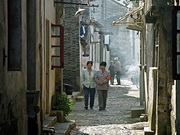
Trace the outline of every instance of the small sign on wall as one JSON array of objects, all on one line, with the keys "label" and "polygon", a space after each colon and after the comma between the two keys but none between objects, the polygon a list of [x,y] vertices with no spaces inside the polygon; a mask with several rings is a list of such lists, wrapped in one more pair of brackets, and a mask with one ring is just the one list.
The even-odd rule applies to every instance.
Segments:
[{"label": "small sign on wall", "polygon": [[110,43],[110,35],[105,35],[104,38],[104,44],[109,45]]}]

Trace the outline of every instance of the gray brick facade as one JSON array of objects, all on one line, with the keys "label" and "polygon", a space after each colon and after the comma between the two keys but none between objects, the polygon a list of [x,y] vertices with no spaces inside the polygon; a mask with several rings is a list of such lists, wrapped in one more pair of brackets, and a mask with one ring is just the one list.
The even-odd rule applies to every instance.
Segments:
[{"label": "gray brick facade", "polygon": [[78,17],[74,17],[75,12],[78,10],[78,6],[71,5],[67,5],[63,8],[65,9],[64,26],[65,30],[64,39],[64,83],[66,83],[70,84],[74,86],[74,91],[79,91],[80,75],[80,56],[79,39],[79,19]]}]

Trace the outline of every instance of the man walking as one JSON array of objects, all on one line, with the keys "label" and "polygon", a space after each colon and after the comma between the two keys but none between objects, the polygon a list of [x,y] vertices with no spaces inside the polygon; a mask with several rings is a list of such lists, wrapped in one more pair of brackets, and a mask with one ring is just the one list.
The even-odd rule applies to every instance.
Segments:
[{"label": "man walking", "polygon": [[121,68],[121,64],[119,60],[118,61],[118,57],[117,57],[114,59],[115,63],[116,67],[115,65],[116,69],[115,67],[116,71],[115,69],[116,73],[117,84],[118,83],[117,85],[121,85],[120,78]]}]

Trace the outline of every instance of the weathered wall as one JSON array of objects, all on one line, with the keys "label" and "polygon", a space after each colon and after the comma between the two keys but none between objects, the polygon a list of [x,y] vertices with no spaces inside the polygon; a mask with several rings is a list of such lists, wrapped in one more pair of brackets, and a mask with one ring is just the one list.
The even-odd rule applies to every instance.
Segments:
[{"label": "weathered wall", "polygon": [[64,21],[64,27],[65,31],[64,36],[64,83],[70,84],[74,86],[74,91],[79,91],[80,89],[80,56],[79,37],[79,18],[74,17],[74,15],[78,9],[78,6],[70,5],[64,5],[65,12]]},{"label": "weathered wall", "polygon": [[[155,129],[156,134],[173,134],[175,126],[170,124],[175,122],[173,117],[174,112],[174,108],[175,100],[174,91],[172,94],[173,87],[172,87],[174,82],[172,79],[172,58],[171,53],[172,49],[171,28],[171,19],[167,19],[172,17],[171,16],[171,8],[167,6],[166,5],[165,3],[161,3],[161,9],[163,6],[163,11],[159,10],[158,14],[160,15],[156,19],[153,27],[149,25],[147,28],[147,35],[145,49],[146,47],[146,57],[145,55],[146,63],[147,67],[152,66],[158,67],[157,76],[157,86],[156,105],[156,109],[154,109],[156,112],[156,121],[152,124],[155,124]],[[148,90],[151,94],[152,90],[156,91],[156,86],[153,88]],[[152,106],[151,102],[149,102],[148,106]],[[149,94],[149,100],[152,101],[151,97]],[[154,44],[154,47],[150,45]],[[172,105],[173,107],[173,112],[172,109]],[[147,73],[149,72],[147,69]]]},{"label": "weathered wall", "polygon": [[[0,38],[0,52],[1,50],[0,57],[1,57],[0,62],[0,74],[1,78],[0,85],[0,116],[0,123],[1,127],[0,130],[0,134],[11,134],[26,135],[27,133],[27,123],[26,102],[26,11],[26,0],[24,1],[16,1],[16,4],[22,5],[15,8],[21,8],[21,16],[15,16],[17,17],[21,17],[22,21],[22,24],[19,24],[21,28],[21,33],[22,33],[21,37],[17,37],[22,39],[21,40],[21,70],[19,71],[7,71],[7,57],[4,66],[3,65],[2,61],[3,47],[5,50],[6,56],[7,54],[7,46],[8,48],[7,39],[8,41],[7,32],[7,2],[6,0],[2,0],[1,2],[0,0],[0,31],[1,29]],[[16,44],[13,45],[16,46]],[[15,41],[10,41],[13,42]]]},{"label": "weathered wall", "polygon": [[171,19],[167,19],[170,18],[171,18],[171,8],[167,6],[164,3],[164,8],[163,19],[162,16],[159,17],[156,23],[162,22],[159,28],[159,52],[159,62],[158,81],[159,79],[158,86],[158,93],[159,93],[157,105],[158,105],[158,113],[157,111],[158,117],[157,123],[158,125],[157,133],[160,134],[170,134],[171,130],[170,120],[170,116],[171,108],[170,109],[171,103],[171,97],[173,81],[172,78],[172,58],[171,54],[172,46],[172,41],[171,37],[172,33],[171,28],[171,23],[172,25]]},{"label": "weathered wall", "polygon": [[[59,89],[62,91],[64,91],[63,82],[63,68],[58,69],[60,68],[56,69],[55,73],[56,77],[55,82],[56,80],[55,84],[55,88],[56,90]],[[58,4],[54,5],[56,6],[56,24],[61,24],[62,26],[63,22],[63,19],[64,15],[63,17],[64,11],[64,9],[62,4]]]},{"label": "weathered wall", "polygon": [[[27,82],[28,86],[28,90],[40,90],[40,103],[39,105],[42,111],[42,112],[38,114],[39,127],[41,125],[40,122],[45,119],[47,115],[45,114],[50,114],[51,106],[51,98],[52,96],[55,92],[55,70],[51,70],[51,24],[55,24],[56,22],[56,14],[54,2],[53,0],[44,1],[42,0],[28,0],[27,6],[28,8],[27,12],[28,14],[28,49],[27,47],[28,57],[27,61],[28,67],[28,77]],[[40,116],[42,113],[42,120],[40,121],[41,116]]]},{"label": "weathered wall", "polygon": [[[90,60],[93,60],[93,67],[95,70],[99,70],[100,58],[100,45],[99,40],[100,42],[100,37],[97,31],[99,31],[99,28],[94,24],[93,26],[93,23],[90,27],[90,32],[92,36],[91,37],[91,42],[89,46],[90,46]],[[85,67],[87,63],[88,59],[89,60],[88,58],[83,58],[86,60],[84,60],[82,65]]]},{"label": "weathered wall", "polygon": [[36,5],[37,1],[33,0],[27,0],[27,51],[28,49],[27,54],[27,89],[30,90],[37,90],[37,80],[36,76],[37,70],[36,72],[37,64],[36,59],[37,55],[37,51],[36,51],[38,48],[38,41],[37,37],[38,37],[37,31],[38,31],[36,25],[37,27],[37,9]]},{"label": "weathered wall", "polygon": [[42,1],[40,7],[41,5],[41,19],[39,23],[39,34],[40,32],[39,38],[39,42],[41,45],[40,49],[39,47],[39,52],[40,64],[38,68],[40,69],[38,69],[40,72],[40,88],[42,92],[41,99],[41,103],[43,111],[43,118],[45,118],[46,114],[50,114],[51,106],[51,98],[53,94],[54,96],[55,90],[55,69],[52,70],[51,67],[51,24],[56,24],[56,9],[54,4],[54,0],[49,0],[47,1]]}]

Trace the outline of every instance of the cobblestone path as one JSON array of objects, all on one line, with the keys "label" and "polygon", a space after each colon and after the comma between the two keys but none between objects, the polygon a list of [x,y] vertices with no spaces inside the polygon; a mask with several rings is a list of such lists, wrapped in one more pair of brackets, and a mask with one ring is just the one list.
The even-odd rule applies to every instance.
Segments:
[{"label": "cobblestone path", "polygon": [[131,107],[137,105],[139,102],[139,91],[136,86],[132,85],[131,81],[126,80],[122,80],[122,85],[120,86],[115,85],[111,86],[108,92],[107,106],[106,111],[98,111],[97,95],[96,93],[95,105],[94,109],[84,110],[84,102],[79,102],[75,103],[73,111],[68,117],[68,119],[75,120],[77,126],[71,131],[70,135],[141,135],[142,133],[142,128],[143,123],[138,123],[138,119],[132,119],[130,116],[130,111]]}]

